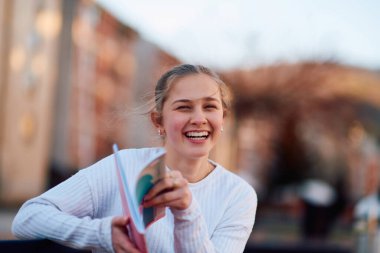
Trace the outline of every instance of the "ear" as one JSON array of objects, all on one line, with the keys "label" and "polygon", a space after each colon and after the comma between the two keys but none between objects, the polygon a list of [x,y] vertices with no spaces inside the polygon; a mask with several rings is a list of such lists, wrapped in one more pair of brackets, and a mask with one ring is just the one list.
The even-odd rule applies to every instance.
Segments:
[{"label": "ear", "polygon": [[151,115],[151,120],[153,124],[156,128],[158,128],[162,127],[162,119],[161,114],[155,111],[152,111],[150,117]]}]

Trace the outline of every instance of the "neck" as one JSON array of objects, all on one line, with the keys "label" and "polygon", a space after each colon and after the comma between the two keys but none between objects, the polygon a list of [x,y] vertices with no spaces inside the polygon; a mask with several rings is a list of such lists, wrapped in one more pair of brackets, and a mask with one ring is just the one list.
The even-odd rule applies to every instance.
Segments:
[{"label": "neck", "polygon": [[214,168],[214,165],[213,165],[209,162],[207,157],[198,159],[179,159],[172,157],[168,154],[166,157],[166,162],[167,166],[171,169],[180,171],[182,173],[183,177],[187,179],[189,183],[195,183],[201,180],[207,176]]}]

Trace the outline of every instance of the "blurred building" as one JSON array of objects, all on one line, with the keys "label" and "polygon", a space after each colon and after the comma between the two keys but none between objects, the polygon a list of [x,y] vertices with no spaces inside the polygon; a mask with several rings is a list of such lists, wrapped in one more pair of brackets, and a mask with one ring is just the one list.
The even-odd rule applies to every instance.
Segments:
[{"label": "blurred building", "polygon": [[133,113],[131,109],[143,103],[146,92],[151,90],[157,78],[164,70],[178,63],[176,59],[140,37],[138,33],[119,22],[111,15],[91,1],[58,0],[12,1],[0,0],[0,190],[0,202],[4,204],[17,204],[37,194],[83,167],[111,153],[111,143],[116,142],[123,148],[131,146],[142,146],[155,141],[148,126],[139,112]]},{"label": "blurred building", "polygon": [[[0,0],[0,205],[18,205],[110,153],[112,143],[117,142],[121,148],[138,147],[158,144],[159,139],[144,114],[150,107],[146,102],[158,77],[168,68],[179,63],[177,59],[142,38],[138,33],[116,19],[93,1],[79,0],[54,0],[14,1]],[[212,158],[244,177],[258,191],[259,203],[258,216],[253,236],[256,242],[268,240],[278,232],[289,238],[295,233],[279,229],[279,224],[291,220],[286,214],[300,219],[299,186],[307,179],[323,180],[346,194],[351,204],[379,189],[380,83],[379,73],[333,63],[313,63],[282,64],[250,70],[239,70],[222,73],[223,79],[232,87],[235,99],[232,115],[228,118],[219,144],[212,154]],[[272,215],[270,222],[261,215],[272,207],[279,213],[278,223]],[[264,222],[277,225],[264,232],[261,226]]]},{"label": "blurred building", "polygon": [[235,114],[237,119],[238,153],[238,171],[251,171],[251,175],[258,185],[258,189],[270,190],[272,180],[278,180],[274,185],[284,185],[294,183],[309,177],[319,177],[331,182],[341,175],[346,179],[347,191],[356,199],[376,190],[378,185],[379,157],[379,142],[380,130],[378,126],[380,119],[380,77],[379,73],[336,63],[324,62],[307,62],[294,64],[280,64],[249,70],[239,70],[223,73],[223,77],[231,86],[237,99],[235,103]]},{"label": "blurred building", "polygon": [[301,252],[309,252],[308,246],[314,246],[318,252],[339,252],[335,246],[348,252],[355,248],[356,240],[353,224],[354,220],[353,209],[360,200],[379,191],[380,161],[380,74],[376,72],[332,62],[302,62],[294,64],[282,63],[249,70],[236,70],[223,73],[223,77],[231,86],[236,99],[234,105],[235,118],[234,131],[237,138],[235,152],[236,170],[254,186],[258,194],[259,204],[255,226],[250,240],[254,244],[261,243],[274,244],[282,242],[286,245],[297,245]]}]

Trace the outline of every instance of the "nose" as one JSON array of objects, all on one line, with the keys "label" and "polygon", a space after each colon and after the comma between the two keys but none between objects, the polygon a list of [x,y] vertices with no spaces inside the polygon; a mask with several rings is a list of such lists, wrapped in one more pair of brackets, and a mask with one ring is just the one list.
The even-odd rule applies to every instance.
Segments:
[{"label": "nose", "polygon": [[207,122],[206,116],[203,110],[201,109],[197,109],[195,110],[194,110],[191,116],[191,124],[199,125],[203,125],[204,124]]}]

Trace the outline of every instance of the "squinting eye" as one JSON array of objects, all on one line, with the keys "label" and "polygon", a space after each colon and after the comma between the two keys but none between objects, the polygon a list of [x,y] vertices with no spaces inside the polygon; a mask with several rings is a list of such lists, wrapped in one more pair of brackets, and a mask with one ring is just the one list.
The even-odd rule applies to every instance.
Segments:
[{"label": "squinting eye", "polygon": [[217,106],[215,105],[209,104],[211,105],[206,105],[205,108],[210,109],[217,109]]},{"label": "squinting eye", "polygon": [[182,105],[184,106],[179,106],[175,109],[180,110],[185,110],[190,109],[190,106]]}]

